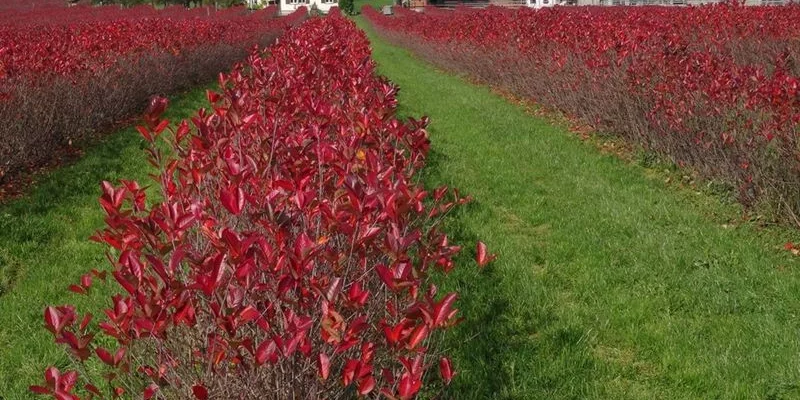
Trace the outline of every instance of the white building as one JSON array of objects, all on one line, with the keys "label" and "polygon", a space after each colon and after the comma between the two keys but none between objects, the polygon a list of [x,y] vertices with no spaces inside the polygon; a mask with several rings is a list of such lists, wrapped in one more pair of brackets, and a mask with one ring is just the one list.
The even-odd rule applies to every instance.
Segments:
[{"label": "white building", "polygon": [[559,0],[525,0],[525,6],[533,8],[538,9],[540,8],[551,7],[557,4],[558,4]]},{"label": "white building", "polygon": [[281,14],[289,14],[295,11],[296,9],[304,6],[310,10],[315,8],[322,12],[327,14],[332,7],[338,7],[338,0],[280,0],[280,8]]},{"label": "white building", "polygon": [[338,7],[338,0],[247,0],[249,6],[254,7],[259,6],[278,5],[280,10],[281,15],[286,15],[290,14],[301,7],[306,7],[309,11],[315,8],[321,12],[326,14],[334,7]]}]

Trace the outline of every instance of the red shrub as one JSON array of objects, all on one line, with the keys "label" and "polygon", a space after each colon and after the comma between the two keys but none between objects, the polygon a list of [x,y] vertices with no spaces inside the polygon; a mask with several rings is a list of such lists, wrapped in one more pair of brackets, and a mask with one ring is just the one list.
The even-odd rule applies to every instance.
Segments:
[{"label": "red shrub", "polygon": [[277,8],[273,7],[254,12],[239,8],[216,10],[211,8],[191,9],[172,7],[159,11],[147,6],[125,9],[114,6],[98,7],[80,6],[71,8],[39,8],[19,14],[13,12],[0,16],[0,62],[4,70],[3,80],[25,75],[29,80],[43,80],[50,74],[72,77],[79,72],[95,73],[117,65],[121,59],[134,59],[140,56],[162,52],[177,55],[211,44],[247,46],[257,42],[266,33],[274,31],[279,24],[276,18]]},{"label": "red shrub", "polygon": [[740,187],[740,200],[747,205],[755,202],[792,216],[800,213],[800,152],[797,141],[800,106],[800,6],[772,7],[746,7],[730,4],[695,7],[569,7],[542,10],[489,8],[481,11],[462,9],[452,12],[416,13],[400,9],[395,17],[385,17],[366,7],[363,14],[385,35],[440,66],[469,75],[574,115],[587,122],[692,166],[711,178],[720,178]]},{"label": "red shrub", "polygon": [[[122,287],[99,326],[103,335],[116,341],[115,349],[99,345],[89,328],[91,324],[71,307],[48,307],[44,314],[47,327],[79,363],[96,356],[111,370],[109,390],[190,398],[339,398],[361,396],[409,399],[421,390],[429,365],[437,365],[445,384],[454,377],[450,360],[437,358],[429,348],[434,334],[457,323],[456,293],[439,294],[427,277],[432,267],[449,273],[458,246],[451,245],[437,226],[448,209],[467,200],[442,188],[429,195],[415,180],[429,147],[424,120],[403,123],[394,118],[397,88],[375,74],[366,37],[349,21],[335,13],[325,19],[313,19],[289,32],[265,53],[252,55],[246,64],[220,78],[221,93],[207,94],[213,106],[171,130],[160,116],[167,104],[163,98],[152,101],[140,133],[151,143],[150,160],[161,171],[158,177],[159,199],[151,199],[138,183],[123,181],[120,187],[104,182],[100,202],[107,214],[107,227],[93,238],[111,246],[112,277]],[[31,388],[40,393],[69,392],[76,378],[48,371],[46,386]],[[105,273],[94,271],[70,289],[81,293]],[[482,244],[478,246],[481,266],[493,259]],[[168,153],[155,144],[159,139],[172,145]],[[91,373],[83,378],[98,382]]]},{"label": "red shrub", "polygon": [[0,178],[38,165],[50,159],[54,153],[76,141],[105,131],[141,110],[152,95],[172,93],[210,81],[220,72],[246,57],[251,46],[270,44],[283,30],[305,18],[305,13],[299,12],[284,18],[275,18],[275,8],[253,13],[240,9],[221,11],[174,8],[158,11],[148,6],[127,10],[109,6],[105,7],[38,7],[0,13],[0,120],[6,121],[0,128]]}]

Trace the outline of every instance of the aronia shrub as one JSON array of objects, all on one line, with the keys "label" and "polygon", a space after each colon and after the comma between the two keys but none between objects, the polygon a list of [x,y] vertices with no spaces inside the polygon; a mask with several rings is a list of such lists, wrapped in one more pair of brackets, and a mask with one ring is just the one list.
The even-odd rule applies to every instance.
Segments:
[{"label": "aronia shrub", "polygon": [[[312,18],[219,80],[220,91],[207,93],[212,107],[173,128],[160,117],[167,105],[165,99],[153,99],[140,132],[151,145],[148,156],[158,172],[153,192],[135,182],[103,183],[100,203],[107,214],[106,227],[92,238],[107,245],[112,271],[92,271],[70,289],[79,293],[94,290],[91,283],[104,279],[120,285],[99,323],[71,306],[47,307],[44,323],[79,367],[66,371],[47,369],[44,383],[30,388],[35,392],[63,399],[119,397],[223,399],[415,398],[425,384],[436,390],[455,376],[451,361],[432,348],[437,334],[459,322],[455,293],[440,293],[430,280],[432,269],[449,273],[455,266],[452,258],[459,250],[439,228],[443,217],[450,209],[469,200],[444,187],[427,193],[417,181],[429,146],[424,119],[403,122],[395,118],[397,88],[376,74],[367,39],[351,22],[335,12],[326,18]],[[480,267],[494,260],[482,243],[477,244],[477,260]]]},{"label": "aronia shrub", "polygon": [[0,121],[0,182],[49,162],[57,154],[86,139],[92,139],[127,121],[142,110],[152,95],[167,95],[213,81],[219,72],[229,70],[233,64],[246,58],[253,47],[270,45],[286,28],[302,21],[308,14],[303,10],[279,19],[276,7],[250,13],[242,7],[217,11],[207,8],[188,10],[178,6],[159,11],[147,5],[125,10],[117,6],[79,6],[67,8],[62,6],[20,4],[14,9],[0,11]]},{"label": "aronia shrub", "polygon": [[689,165],[705,177],[722,180],[732,186],[741,203],[800,225],[800,150],[798,146],[800,119],[800,8],[797,4],[777,7],[751,7],[732,2],[696,7],[561,7],[539,10],[492,7],[482,10],[460,9],[448,12],[427,9],[422,14],[398,8],[395,16],[389,18],[366,6],[362,12],[381,34],[439,66],[500,87],[520,97],[531,99],[668,157],[680,165]]}]

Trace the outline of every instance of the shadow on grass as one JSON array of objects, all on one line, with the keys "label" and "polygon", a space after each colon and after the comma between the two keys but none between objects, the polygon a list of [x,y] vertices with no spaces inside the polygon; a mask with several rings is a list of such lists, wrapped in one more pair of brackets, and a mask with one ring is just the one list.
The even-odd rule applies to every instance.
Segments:
[{"label": "shadow on grass", "polygon": [[[482,270],[476,266],[474,245],[480,238],[468,226],[467,221],[474,215],[488,212],[479,201],[474,201],[453,211],[445,220],[444,229],[453,243],[463,246],[463,250],[454,261],[458,267],[447,276],[439,276],[435,278],[442,291],[456,291],[460,294],[457,306],[464,321],[446,334],[441,344],[443,352],[451,357],[458,376],[440,398],[451,399],[517,399],[538,398],[551,392],[563,391],[564,380],[578,380],[591,374],[594,367],[585,338],[584,330],[559,320],[556,314],[546,305],[531,307],[519,307],[511,282],[516,278],[502,273],[503,255]],[[432,149],[422,175],[428,191],[448,182],[440,173],[439,165],[447,162],[447,156]],[[530,388],[528,382],[520,387],[517,383],[530,380],[531,374],[536,376],[536,389]],[[577,384],[572,398],[581,398],[582,385]],[[571,363],[559,363],[567,352]],[[575,364],[576,355],[582,362]]]}]

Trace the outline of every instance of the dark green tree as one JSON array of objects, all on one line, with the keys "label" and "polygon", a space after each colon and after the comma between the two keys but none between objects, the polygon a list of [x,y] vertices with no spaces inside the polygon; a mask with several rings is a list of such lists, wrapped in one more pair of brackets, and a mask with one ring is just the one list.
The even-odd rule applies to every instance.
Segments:
[{"label": "dark green tree", "polygon": [[342,12],[348,15],[353,15],[355,10],[354,9],[354,0],[339,0],[339,7]]}]

